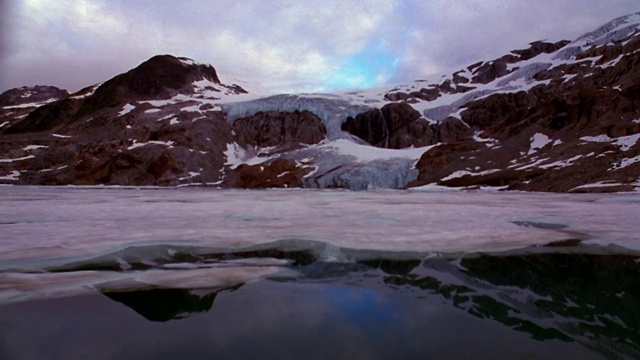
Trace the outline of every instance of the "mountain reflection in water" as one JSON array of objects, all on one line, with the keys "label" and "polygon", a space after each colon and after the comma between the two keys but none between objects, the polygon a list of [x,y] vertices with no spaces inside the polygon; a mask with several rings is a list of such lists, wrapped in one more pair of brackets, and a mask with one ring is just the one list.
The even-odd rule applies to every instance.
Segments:
[{"label": "mountain reflection in water", "polygon": [[[277,280],[300,285],[301,297],[304,284],[326,285],[327,292],[336,290],[327,284],[348,284],[358,295],[358,301],[341,297],[339,310],[357,326],[371,328],[373,319],[382,318],[388,323],[393,314],[389,306],[378,306],[381,294],[392,292],[418,299],[439,299],[442,308],[466,313],[484,321],[498,322],[511,329],[523,333],[540,342],[555,340],[579,343],[607,357],[640,357],[640,272],[640,262],[637,256],[616,254],[600,255],[569,253],[566,247],[563,253],[546,252],[523,255],[469,255],[453,260],[437,256],[424,259],[405,254],[402,259],[391,259],[381,256],[349,263],[320,261],[306,251],[278,252],[273,251],[251,252],[250,256],[269,255],[302,260],[292,262],[289,266],[301,274],[297,279]],[[163,321],[182,318],[211,310],[219,291],[233,291],[239,289],[242,285],[229,289],[206,291],[201,290],[165,289],[104,293],[111,299],[128,306],[148,320]],[[374,326],[386,326],[382,323],[373,322]],[[331,293],[334,299],[342,295]],[[252,296],[250,291],[243,296]],[[420,301],[411,303],[419,306]]]}]

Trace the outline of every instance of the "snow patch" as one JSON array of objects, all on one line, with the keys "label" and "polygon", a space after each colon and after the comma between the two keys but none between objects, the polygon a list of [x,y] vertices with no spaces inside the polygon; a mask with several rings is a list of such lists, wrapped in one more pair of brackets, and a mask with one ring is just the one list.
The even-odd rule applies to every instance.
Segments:
[{"label": "snow patch", "polygon": [[632,135],[616,138],[614,144],[620,146],[622,151],[628,151],[631,147],[635,146],[638,141],[640,138],[640,133]]},{"label": "snow patch", "polygon": [[531,146],[530,144],[530,149],[527,155],[531,155],[548,144],[551,141],[547,135],[540,133],[535,133],[530,140]]},{"label": "snow patch", "polygon": [[144,113],[151,113],[160,112],[161,110],[162,109],[153,108],[151,109],[145,110]]},{"label": "snow patch", "polygon": [[200,112],[200,108],[201,106],[200,104],[196,104],[196,105],[189,106],[181,108],[181,111],[192,112]]},{"label": "snow patch", "polygon": [[628,151],[631,147],[635,146],[640,138],[640,133],[632,135],[615,138],[611,138],[606,135],[601,135],[593,137],[594,136],[585,137],[581,137],[580,140],[587,142],[609,142],[620,147],[622,151]]},{"label": "snow patch", "polygon": [[[21,171],[14,170],[9,174],[4,176],[0,176],[0,180],[17,181],[19,178],[21,173],[19,172]],[[1,159],[0,161],[1,163]]]},{"label": "snow patch", "polygon": [[[544,162],[550,160],[550,158],[543,158],[538,160],[523,166],[516,168],[516,170],[524,170],[535,167]],[[510,168],[516,166],[518,165],[512,165],[514,166],[510,166]]]},{"label": "snow patch", "polygon": [[[569,159],[561,160],[556,161],[548,164],[540,165],[539,168],[544,169],[546,169],[554,167],[561,168],[570,166],[578,160],[586,156],[582,155],[578,155]],[[590,155],[585,155],[588,156]]]},{"label": "snow patch", "polygon": [[615,164],[614,165],[613,169],[616,170],[622,169],[627,167],[633,164],[640,162],[640,155],[630,158],[626,158]]},{"label": "snow patch", "polygon": [[36,157],[33,155],[29,155],[27,156],[18,158],[8,159],[0,159],[0,163],[9,163],[13,162],[26,160],[31,159]]},{"label": "snow patch", "polygon": [[9,124],[9,121],[7,121],[3,122],[1,125],[0,123],[0,128],[1,128]]},{"label": "snow patch", "polygon": [[569,192],[572,192],[576,190],[594,188],[606,187],[610,187],[623,186],[624,184],[617,183],[613,183],[609,181],[599,181],[601,182],[592,183],[579,186],[576,187],[569,190]]},{"label": "snow patch", "polygon": [[118,117],[123,116],[127,114],[136,108],[135,106],[130,104],[126,104],[121,111],[117,114]]},{"label": "snow patch", "polygon": [[130,150],[148,145],[153,144],[166,146],[172,149],[175,144],[175,141],[168,141],[164,142],[160,141],[151,141],[144,143],[139,143],[134,139],[132,145],[126,149]]},{"label": "snow patch", "polygon": [[229,166],[234,169],[243,164],[251,165],[255,165],[263,163],[271,159],[271,157],[265,157],[255,156],[258,152],[254,149],[250,149],[253,151],[249,151],[245,149],[238,144],[234,142],[235,143],[227,143],[227,149],[223,152],[227,158],[227,162],[223,165]]},{"label": "snow patch", "polygon": [[473,172],[466,170],[457,171],[451,174],[446,177],[441,179],[441,181],[446,181],[458,178],[469,175],[470,176],[482,176],[501,171],[500,169],[489,169],[491,170],[487,170],[480,172]]},{"label": "snow patch", "polygon": [[35,103],[28,103],[15,105],[5,106],[1,108],[5,109],[21,109],[34,107],[38,107],[57,101],[58,99],[53,98],[47,100]]},{"label": "snow patch", "polygon": [[97,89],[101,84],[95,84],[90,91],[84,94],[83,94],[72,96],[69,98],[76,99],[82,99],[90,96],[94,94]]},{"label": "snow patch", "polygon": [[197,176],[199,176],[202,174],[199,172],[188,172],[188,176],[180,178],[178,179],[181,181],[187,180],[193,178]]},{"label": "snow patch", "polygon": [[617,65],[618,62],[623,58],[624,54],[621,54],[616,58],[604,64],[599,66],[599,67],[603,69]]},{"label": "snow patch", "polygon": [[73,136],[68,135],[56,134],[52,134],[53,137],[60,138],[72,138]]},{"label": "snow patch", "polygon": [[40,145],[29,145],[22,149],[25,151],[36,150],[42,148],[48,148],[48,146]]},{"label": "snow patch", "polygon": [[404,159],[413,160],[417,160],[428,150],[438,145],[425,146],[427,147],[400,149],[389,149],[379,148],[368,145],[364,145],[358,144],[346,139],[339,139],[317,146],[321,149],[326,149],[336,154],[349,156],[354,158],[354,160],[360,163],[365,163],[377,160]]}]

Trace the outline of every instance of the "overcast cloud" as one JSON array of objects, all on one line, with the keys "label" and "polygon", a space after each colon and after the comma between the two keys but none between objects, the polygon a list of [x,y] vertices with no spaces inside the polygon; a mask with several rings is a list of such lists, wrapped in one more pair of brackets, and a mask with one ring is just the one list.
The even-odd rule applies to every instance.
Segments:
[{"label": "overcast cloud", "polygon": [[461,68],[478,60],[495,58],[514,49],[527,47],[528,42],[543,39],[553,41],[572,39],[619,16],[640,11],[638,0],[541,0],[535,1],[513,0],[351,0],[292,0],[288,1],[266,0],[184,0],[179,2],[167,0],[0,0],[0,92],[17,86],[42,84],[53,85],[75,91],[85,86],[104,81],[135,66],[157,53],[189,57],[215,66],[223,83],[238,79],[274,91],[323,91],[401,83],[449,69]]}]

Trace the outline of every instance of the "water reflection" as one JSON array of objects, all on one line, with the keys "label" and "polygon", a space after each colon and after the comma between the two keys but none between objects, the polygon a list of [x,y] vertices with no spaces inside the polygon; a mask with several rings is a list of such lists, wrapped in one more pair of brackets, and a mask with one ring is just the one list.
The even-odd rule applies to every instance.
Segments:
[{"label": "water reflection", "polygon": [[[214,291],[201,294],[196,293],[195,290],[173,289],[152,289],[148,290],[123,292],[108,292],[103,294],[111,299],[127,306],[148,320],[152,321],[163,322],[186,318],[195,313],[203,313],[211,310],[219,291]],[[241,285],[232,289],[230,290],[240,289]]]},{"label": "water reflection", "polygon": [[[418,258],[390,259],[382,257],[348,263],[314,260],[309,252],[303,252],[304,256],[289,252],[251,252],[251,256],[265,255],[299,259],[291,264],[302,276],[288,283],[299,284],[300,298],[305,298],[305,284],[320,286],[325,297],[346,322],[368,333],[394,323],[395,328],[403,329],[398,314],[420,310],[420,301],[426,301],[432,307],[436,298],[442,312],[460,312],[482,320],[501,324],[514,331],[527,334],[531,338],[541,342],[552,341],[577,342],[607,357],[623,357],[640,358],[640,280],[640,260],[634,255],[593,255],[574,253],[546,253],[512,256],[473,255],[454,260],[437,257],[422,260]],[[167,321],[210,311],[220,291],[234,290],[238,288],[196,293],[192,290],[162,289],[104,294],[108,297],[131,308],[146,319],[154,321]],[[380,299],[390,297],[390,293],[419,300],[402,304],[402,310],[394,303],[383,303]],[[340,286],[336,288],[335,284],[349,284],[349,291]],[[250,291],[242,296],[254,296]],[[264,299],[253,299],[258,303]]]},{"label": "water reflection", "polygon": [[384,277],[384,283],[397,290],[419,289],[422,297],[425,293],[439,296],[446,300],[447,304],[482,319],[497,321],[514,330],[529,333],[533,339],[541,341],[549,340],[576,341],[609,356],[629,356],[635,358],[640,357],[640,289],[637,285],[640,280],[640,263],[636,257],[623,255],[607,255],[555,254],[551,253],[522,256],[478,256],[460,259],[459,263],[438,259],[425,260],[420,269],[415,261],[390,262],[381,260],[378,267],[388,275]]}]

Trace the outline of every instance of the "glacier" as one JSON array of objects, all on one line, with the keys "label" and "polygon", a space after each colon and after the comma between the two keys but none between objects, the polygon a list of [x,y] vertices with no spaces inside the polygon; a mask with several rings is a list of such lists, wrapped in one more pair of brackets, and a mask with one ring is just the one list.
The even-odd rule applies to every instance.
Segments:
[{"label": "glacier", "polygon": [[353,116],[372,109],[368,106],[355,104],[336,95],[324,94],[299,94],[295,95],[285,94],[281,94],[248,101],[225,103],[222,108],[227,113],[228,122],[231,124],[236,120],[243,117],[251,116],[259,112],[275,111],[280,112],[290,112],[307,110],[313,113],[322,120],[327,130],[327,136],[329,140],[333,140],[346,137],[345,133],[341,131],[341,126],[348,116]]}]

